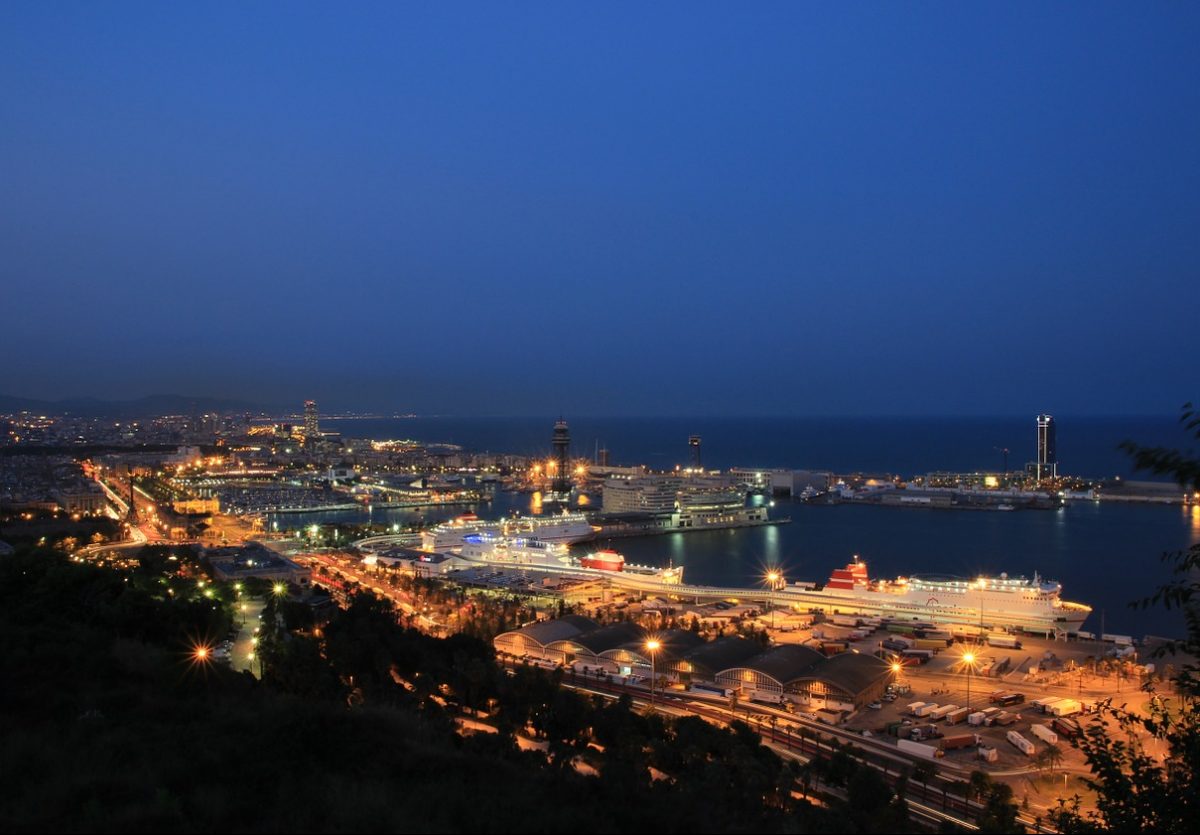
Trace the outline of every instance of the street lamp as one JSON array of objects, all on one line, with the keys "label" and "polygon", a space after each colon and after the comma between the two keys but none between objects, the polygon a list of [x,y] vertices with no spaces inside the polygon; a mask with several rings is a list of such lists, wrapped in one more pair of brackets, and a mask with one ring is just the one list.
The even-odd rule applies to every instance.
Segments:
[{"label": "street lamp", "polygon": [[651,713],[655,708],[655,692],[656,676],[655,655],[661,646],[661,642],[656,639],[652,638],[647,641],[645,646],[650,656],[652,672],[651,679]]},{"label": "street lamp", "polygon": [[[778,590],[781,577],[781,573],[773,569],[767,572],[766,577],[770,591]],[[775,627],[774,610],[772,602],[768,596],[767,604],[771,609],[771,625],[772,631]]]},{"label": "street lamp", "polygon": [[975,654],[969,651],[963,654],[962,659],[967,671],[967,702],[966,706],[969,712],[971,707],[970,694],[971,675],[975,661]]}]

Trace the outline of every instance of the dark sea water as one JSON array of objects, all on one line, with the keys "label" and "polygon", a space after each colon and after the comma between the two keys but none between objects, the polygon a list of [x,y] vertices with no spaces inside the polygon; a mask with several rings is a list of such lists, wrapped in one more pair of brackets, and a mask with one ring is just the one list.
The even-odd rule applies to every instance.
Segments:
[{"label": "dark sea water", "polygon": [[[1182,618],[1162,610],[1134,611],[1127,605],[1171,578],[1160,556],[1200,541],[1200,507],[1080,503],[1049,511],[982,512],[850,505],[822,506],[780,501],[771,513],[793,521],[778,526],[615,540],[612,544],[633,563],[683,565],[689,582],[753,586],[769,564],[782,566],[789,579],[824,581],[832,570],[858,553],[876,576],[941,572],[969,576],[979,573],[1040,574],[1063,582],[1065,598],[1094,606],[1087,629],[1105,631],[1136,635],[1181,635]],[[660,469],[688,463],[687,435],[702,435],[705,466],[801,467],[911,475],[937,469],[1000,469],[1002,455],[992,448],[1008,446],[1011,469],[1033,457],[1034,423],[1030,420],[805,419],[719,420],[646,419],[570,420],[575,455],[591,455],[596,438],[609,447],[612,463],[645,463]],[[553,420],[425,418],[383,421],[338,421],[325,424],[349,437],[400,438],[455,443],[471,449],[546,455]],[[1118,475],[1139,478],[1116,445],[1127,437],[1144,444],[1188,447],[1187,439],[1173,419],[1061,419],[1058,423],[1059,458],[1064,472],[1095,477]],[[378,522],[434,521],[464,512],[462,507],[437,511],[375,510],[369,518]],[[531,496],[501,492],[493,502],[474,508],[482,516],[499,516],[514,510],[531,512]],[[296,527],[322,521],[367,519],[365,512],[291,514],[277,518],[282,526]]]},{"label": "dark sea water", "polygon": [[[936,470],[1000,470],[1004,464],[1001,449],[1009,448],[1009,469],[1018,469],[1035,458],[1036,439],[1034,415],[1026,418],[606,418],[575,418],[568,415],[574,455],[591,458],[597,445],[608,448],[611,464],[645,464],[662,470],[689,463],[688,436],[701,435],[703,464],[717,469],[738,466],[826,469],[841,472],[887,472],[906,476]],[[458,444],[472,450],[535,455],[548,455],[555,414],[542,418],[429,418],[321,421],[324,429],[341,432],[345,437],[398,438]],[[1126,438],[1147,445],[1181,446],[1188,440],[1173,417],[1085,418],[1057,417],[1058,458],[1063,472],[1090,477],[1133,476],[1128,456],[1116,448]]]}]

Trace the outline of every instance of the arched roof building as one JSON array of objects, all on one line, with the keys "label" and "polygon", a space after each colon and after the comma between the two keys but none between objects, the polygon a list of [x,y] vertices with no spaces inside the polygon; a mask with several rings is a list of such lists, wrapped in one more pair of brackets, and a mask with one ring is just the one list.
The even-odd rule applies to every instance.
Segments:
[{"label": "arched roof building", "polygon": [[538,658],[547,659],[546,650],[549,645],[597,629],[599,625],[592,619],[576,615],[569,615],[556,619],[540,621],[499,635],[494,639],[493,644],[497,651],[518,657],[532,656]]},{"label": "arched roof building", "polygon": [[745,698],[777,702],[781,701],[788,685],[809,673],[824,660],[824,656],[812,649],[798,644],[788,644],[774,647],[750,658],[738,665],[721,670],[716,677],[717,684],[740,689]]},{"label": "arched roof building", "polygon": [[[620,672],[622,668],[637,669],[640,674],[656,669],[659,674],[675,669],[674,665],[688,652],[707,643],[703,637],[690,631],[677,629],[647,634],[641,639],[601,653],[602,658]],[[651,654],[646,645],[650,637],[659,640],[660,647],[654,654],[654,664],[651,663]]]},{"label": "arched roof building", "polygon": [[761,643],[736,636],[728,636],[701,644],[688,651],[670,668],[680,676],[681,680],[688,681],[695,680],[715,681],[721,671],[738,665],[762,653],[764,648]]}]

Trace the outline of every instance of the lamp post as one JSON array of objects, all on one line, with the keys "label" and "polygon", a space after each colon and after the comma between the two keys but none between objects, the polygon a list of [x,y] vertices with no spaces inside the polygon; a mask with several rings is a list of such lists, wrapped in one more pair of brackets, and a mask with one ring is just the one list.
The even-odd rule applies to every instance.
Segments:
[{"label": "lamp post", "polygon": [[[778,590],[778,585],[781,578],[781,573],[775,570],[770,570],[766,575],[769,590],[774,591]],[[771,627],[773,631],[775,627],[774,607],[769,597],[767,603],[771,610]]]},{"label": "lamp post", "polygon": [[966,666],[967,676],[967,702],[966,706],[969,713],[971,705],[970,688],[973,665],[975,661],[975,655],[971,652],[966,652],[962,658],[963,662]]},{"label": "lamp post", "polygon": [[656,675],[655,656],[661,645],[660,641],[652,638],[646,642],[646,648],[650,656],[652,670],[650,691],[651,695],[650,703],[652,713],[655,709],[655,695]]}]

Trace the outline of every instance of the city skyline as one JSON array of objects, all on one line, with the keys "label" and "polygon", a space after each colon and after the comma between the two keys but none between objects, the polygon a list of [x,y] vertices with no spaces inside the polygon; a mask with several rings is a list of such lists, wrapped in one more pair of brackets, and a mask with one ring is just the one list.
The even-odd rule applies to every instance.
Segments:
[{"label": "city skyline", "polygon": [[1178,389],[1192,362],[1186,351],[1197,262],[1199,94],[1195,88],[1200,14],[1191,6],[1059,8],[950,9],[927,21],[884,6],[821,10],[779,5],[730,18],[715,6],[643,9],[637,26],[600,12],[551,8],[364,6],[352,17],[318,5],[197,12],[131,4],[108,9],[8,5],[2,12],[0,67],[11,83],[0,173],[8,186],[0,231],[8,309],[44,312],[7,321],[0,348],[23,359],[0,375],[0,393],[21,397],[126,399],[167,392],[281,404],[311,397],[335,408],[463,414],[528,414],[531,391],[548,411],[581,414],[1169,414],[1194,393]]}]

